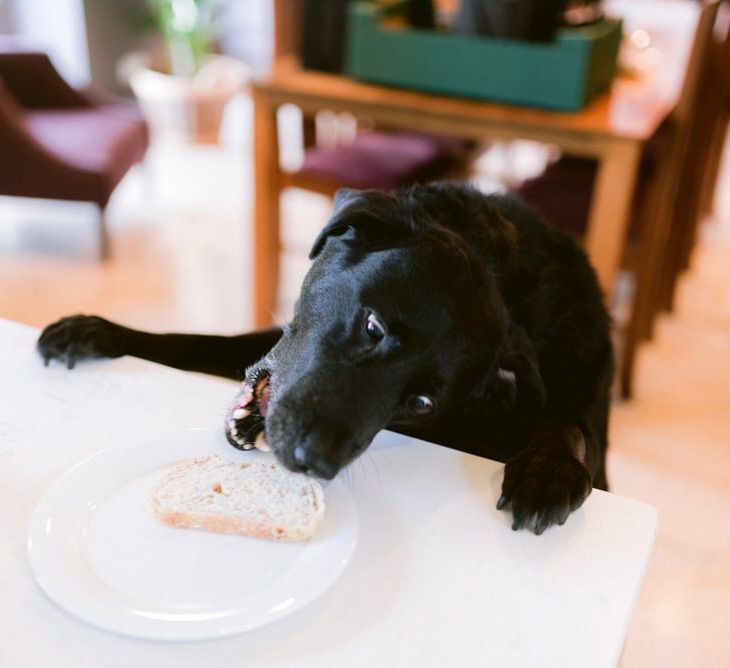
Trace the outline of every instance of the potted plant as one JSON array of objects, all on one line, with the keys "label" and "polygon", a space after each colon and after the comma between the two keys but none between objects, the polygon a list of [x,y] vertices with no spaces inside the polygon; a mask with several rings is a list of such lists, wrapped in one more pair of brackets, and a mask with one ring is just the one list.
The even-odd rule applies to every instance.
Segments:
[{"label": "potted plant", "polygon": [[251,74],[248,66],[238,60],[214,53],[214,23],[217,0],[146,0],[162,44],[148,53],[135,53],[126,58],[122,69],[149,122],[153,134],[182,137],[190,142],[217,143],[225,104],[242,89]]}]

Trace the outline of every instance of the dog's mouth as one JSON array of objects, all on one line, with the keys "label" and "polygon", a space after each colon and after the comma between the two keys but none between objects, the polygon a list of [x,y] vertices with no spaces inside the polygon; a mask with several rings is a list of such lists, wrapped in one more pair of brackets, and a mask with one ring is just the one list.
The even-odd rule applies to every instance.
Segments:
[{"label": "dog's mouth", "polygon": [[265,434],[265,419],[267,415],[271,393],[269,372],[262,369],[257,371],[243,382],[241,391],[234,399],[227,411],[225,421],[225,432],[228,442],[237,449],[248,450],[255,448],[264,451],[270,451]]},{"label": "dog's mouth", "polygon": [[[225,422],[226,439],[233,448],[246,451],[256,449],[267,452],[272,451],[284,466],[294,472],[301,472],[325,479],[332,479],[342,467],[355,458],[366,448],[374,436],[375,431],[370,438],[354,437],[347,423],[332,419],[319,421],[316,425],[306,420],[299,420],[302,414],[299,402],[272,394],[272,370],[262,365],[250,369],[239,393],[235,396],[226,413]],[[267,419],[270,415],[269,425],[273,448],[267,441]],[[271,403],[275,398],[279,402],[275,405]]]}]

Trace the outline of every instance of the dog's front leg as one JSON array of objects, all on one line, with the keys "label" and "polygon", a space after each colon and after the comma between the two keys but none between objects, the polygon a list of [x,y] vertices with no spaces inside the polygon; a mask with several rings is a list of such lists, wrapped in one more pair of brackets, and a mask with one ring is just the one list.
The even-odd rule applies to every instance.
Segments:
[{"label": "dog's front leg", "polygon": [[236,336],[221,336],[169,333],[161,334],[138,331],[96,316],[78,315],[64,318],[46,327],[39,338],[37,348],[46,365],[52,359],[57,359],[72,369],[79,360],[92,358],[117,357],[128,355],[189,371],[196,371],[241,380],[246,369],[262,357],[274,346],[281,336],[281,330],[277,328]]},{"label": "dog's front leg", "polygon": [[592,485],[591,475],[586,465],[586,442],[584,433],[576,424],[561,425],[545,425],[539,428],[529,445],[506,463],[501,496],[497,505],[498,509],[511,508],[513,516],[512,530],[525,528],[539,535],[552,525],[565,523],[570,513],[580,507],[591,491]]}]

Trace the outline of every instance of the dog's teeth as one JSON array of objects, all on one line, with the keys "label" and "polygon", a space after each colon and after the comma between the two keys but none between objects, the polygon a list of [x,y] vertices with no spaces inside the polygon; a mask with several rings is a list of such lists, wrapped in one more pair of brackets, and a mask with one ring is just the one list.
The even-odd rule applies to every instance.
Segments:
[{"label": "dog's teeth", "polygon": [[243,408],[239,408],[233,411],[232,417],[237,420],[244,419],[250,415],[251,411]]},{"label": "dog's teeth", "polygon": [[261,451],[265,452],[269,452],[271,449],[266,439],[264,432],[262,430],[257,436],[255,442],[255,447]]},{"label": "dog's teeth", "polygon": [[234,434],[233,438],[236,443],[244,450],[250,450],[254,448],[253,444],[245,441],[243,437]]}]

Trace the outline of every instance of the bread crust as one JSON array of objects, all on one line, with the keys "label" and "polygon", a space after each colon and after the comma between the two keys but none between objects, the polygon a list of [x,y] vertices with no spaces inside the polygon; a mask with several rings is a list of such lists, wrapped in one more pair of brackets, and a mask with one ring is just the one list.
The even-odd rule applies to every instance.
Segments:
[{"label": "bread crust", "polygon": [[247,522],[239,519],[230,518],[211,513],[203,513],[184,511],[168,511],[161,509],[152,509],[155,515],[162,523],[175,528],[195,529],[215,533],[241,535],[256,538],[297,541],[309,539],[315,532],[319,522],[313,520],[306,528],[295,528],[278,525],[267,525],[260,523]]},{"label": "bread crust", "polygon": [[[173,528],[193,529],[215,533],[230,534],[281,541],[304,541],[312,537],[323,520],[325,510],[324,495],[322,488],[318,481],[302,476],[302,494],[312,495],[314,511],[306,523],[288,524],[260,521],[228,515],[221,511],[207,511],[194,509],[178,510],[172,509],[163,497],[163,493],[170,484],[177,483],[188,474],[211,464],[237,469],[246,467],[239,464],[225,464],[216,454],[205,457],[188,460],[180,463],[168,470],[163,478],[151,489],[149,497],[149,506],[151,513],[162,523]],[[274,465],[283,471],[283,467],[272,459],[271,463],[266,462],[268,467]],[[292,474],[286,470],[286,475],[297,476],[302,474]]]}]

